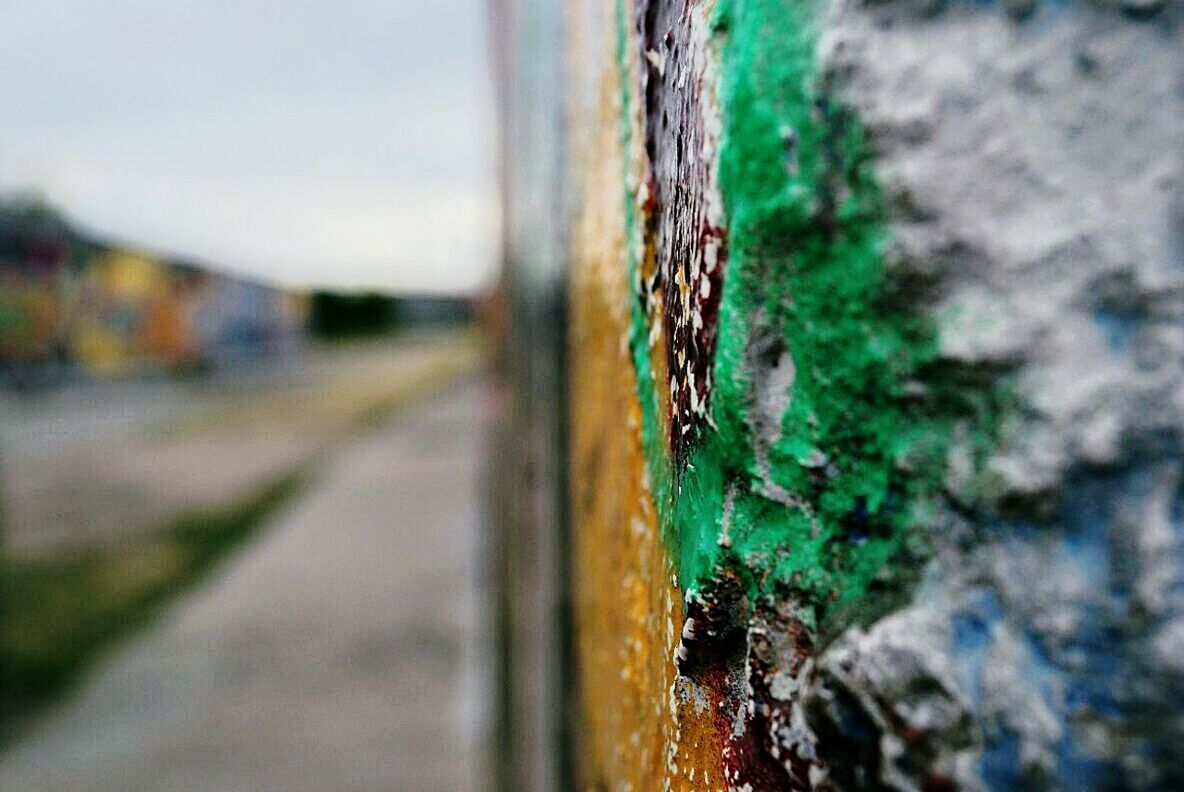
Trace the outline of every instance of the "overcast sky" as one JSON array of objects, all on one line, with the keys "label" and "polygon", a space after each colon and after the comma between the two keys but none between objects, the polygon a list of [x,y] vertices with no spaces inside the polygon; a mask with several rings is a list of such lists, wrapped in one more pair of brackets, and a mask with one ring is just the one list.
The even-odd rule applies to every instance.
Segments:
[{"label": "overcast sky", "polygon": [[220,267],[291,282],[441,291],[468,291],[489,280],[495,255],[496,209],[493,186],[491,89],[485,42],[485,0],[0,0],[0,191],[33,188],[89,228],[140,246],[203,259]]}]

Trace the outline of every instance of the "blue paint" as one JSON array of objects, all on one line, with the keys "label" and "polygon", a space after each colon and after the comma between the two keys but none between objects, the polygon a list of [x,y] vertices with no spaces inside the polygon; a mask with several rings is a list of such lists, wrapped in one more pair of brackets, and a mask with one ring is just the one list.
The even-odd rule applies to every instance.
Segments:
[{"label": "blue paint", "polygon": [[[1036,7],[1031,16],[1025,20],[1025,28],[1034,26],[1043,12],[1060,16],[1072,10],[1077,0],[1038,0]],[[946,7],[956,10],[962,8],[969,9],[979,13],[989,10],[996,10],[1001,13],[1005,13],[999,0],[947,0]],[[1022,29],[1017,33],[1022,35],[1026,30]]]},{"label": "blue paint", "polygon": [[[1098,719],[1116,721],[1150,714],[1159,704],[1149,698],[1141,676],[1140,644],[1132,644],[1129,637],[1134,569],[1125,568],[1119,509],[1123,502],[1147,502],[1158,481],[1150,467],[1119,474],[1080,474],[1071,477],[1064,488],[1058,530],[1026,522],[999,523],[996,529],[1012,552],[1035,552],[1048,563],[1047,574],[1076,576],[1090,594],[1073,604],[1077,623],[1069,635],[1038,631],[1034,623],[1010,606],[1005,610],[990,588],[969,593],[968,604],[951,617],[951,642],[955,679],[987,732],[978,770],[990,789],[1014,789],[1040,780],[1024,777],[1020,767],[1021,737],[1004,721],[984,717],[983,673],[1006,636],[1019,641],[1020,655],[1015,659],[1014,686],[1009,692],[1047,710],[1059,724],[1062,736],[1050,746],[1054,765],[1049,770],[1066,789],[1103,789],[1121,786],[1125,778],[1119,763],[1091,755],[1082,728]],[[1133,739],[1127,754],[1170,749],[1170,734],[1149,734]],[[1184,495],[1182,491],[1172,501],[1169,519],[1184,540]],[[1174,548],[1184,570],[1184,550]]]},{"label": "blue paint", "polygon": [[994,640],[993,629],[1002,619],[1003,613],[995,593],[988,589],[981,589],[969,595],[969,608],[954,615],[952,624],[951,645],[955,679],[961,692],[975,709],[981,709],[983,702],[983,691],[982,680],[988,652]]},{"label": "blue paint", "polygon": [[1126,355],[1130,353],[1135,338],[1142,325],[1142,317],[1137,315],[1106,308],[1096,308],[1092,315],[1102,334],[1110,351],[1118,355]]},{"label": "blue paint", "polygon": [[1012,732],[1006,732],[991,743],[989,748],[984,751],[979,767],[981,777],[988,788],[998,790],[1020,789],[1022,781],[1020,773],[1020,737]]},{"label": "blue paint", "polygon": [[1124,787],[1123,781],[1124,775],[1120,766],[1113,762],[1108,762],[1083,754],[1078,750],[1079,746],[1072,740],[1068,731],[1057,748],[1057,774],[1060,788],[1071,790],[1102,789],[1115,789]]},{"label": "blue paint", "polygon": [[1058,688],[1064,673],[1053,661],[1039,638],[1030,632],[1026,632],[1021,645],[1025,651],[1019,663],[1018,675],[1021,685],[1026,686],[1029,697],[1040,699],[1054,713],[1062,709]]}]

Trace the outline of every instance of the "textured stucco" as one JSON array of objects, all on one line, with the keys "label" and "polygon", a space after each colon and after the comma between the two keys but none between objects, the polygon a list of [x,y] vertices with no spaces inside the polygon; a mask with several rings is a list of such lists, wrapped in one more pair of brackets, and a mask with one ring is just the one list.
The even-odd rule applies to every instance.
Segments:
[{"label": "textured stucco", "polygon": [[[891,276],[918,282],[914,298],[939,324],[939,365],[1007,384],[1011,396],[994,446],[974,465],[969,434],[956,424],[946,468],[943,505],[928,528],[936,554],[910,604],[866,630],[852,629],[821,656],[821,683],[809,700],[818,728],[831,734],[831,766],[850,782],[860,773],[909,789],[940,775],[968,788],[1177,788],[1184,783],[1181,668],[1184,561],[1181,545],[1184,314],[1180,203],[1184,182],[1184,40],[1179,7],[1039,4],[1024,9],[955,5],[943,10],[893,2],[882,6],[832,5],[819,51],[829,83],[866,127],[891,210]],[[876,723],[876,738],[860,740],[841,724],[857,714]],[[864,760],[851,767],[837,760],[855,742]]]},{"label": "textured stucco", "polygon": [[580,0],[566,5],[566,23],[554,42],[568,68],[563,133],[571,155],[552,220],[570,231],[570,473],[577,777],[592,788],[864,789],[1177,788],[1184,784],[1184,544],[1184,12],[1178,3],[1132,0],[1086,3],[793,0]]}]

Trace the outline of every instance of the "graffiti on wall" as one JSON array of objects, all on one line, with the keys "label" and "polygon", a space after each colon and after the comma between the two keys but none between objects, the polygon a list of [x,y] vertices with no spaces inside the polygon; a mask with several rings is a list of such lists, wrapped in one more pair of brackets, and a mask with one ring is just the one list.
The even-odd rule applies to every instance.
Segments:
[{"label": "graffiti on wall", "polygon": [[294,346],[303,332],[308,300],[300,295],[85,239],[47,208],[32,206],[0,210],[0,360],[12,375],[24,376],[49,369],[70,370],[90,378],[110,378],[158,370],[176,372],[200,370],[241,358],[282,352]]},{"label": "graffiti on wall", "polygon": [[[1179,91],[1184,34],[1180,7],[1164,3],[974,5],[761,0],[586,0],[566,5],[566,24],[547,31],[568,75],[565,196],[574,209],[570,232],[570,486],[577,774],[592,788],[748,789],[1175,788],[1183,783],[1184,524],[1181,239],[1184,226],[1184,100]],[[508,228],[529,233],[527,206],[507,216]],[[511,150],[511,177],[531,153]]]}]

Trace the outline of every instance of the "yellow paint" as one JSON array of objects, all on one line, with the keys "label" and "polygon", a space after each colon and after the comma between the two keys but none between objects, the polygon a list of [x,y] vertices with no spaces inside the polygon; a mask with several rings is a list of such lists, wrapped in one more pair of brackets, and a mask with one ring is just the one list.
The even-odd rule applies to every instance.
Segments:
[{"label": "yellow paint", "polygon": [[136,327],[145,302],[157,295],[162,295],[168,288],[168,273],[160,262],[144,256],[120,250],[112,250],[94,257],[86,273],[89,282],[80,313],[72,322],[72,347],[75,358],[89,371],[100,376],[119,376],[129,371],[138,352]]},{"label": "yellow paint", "polygon": [[97,322],[87,319],[78,321],[73,350],[74,357],[89,371],[100,376],[116,376],[126,372],[130,362],[130,348],[125,336]]},{"label": "yellow paint", "polygon": [[[571,457],[574,609],[580,713],[576,753],[581,789],[637,790],[724,789],[721,754],[723,737],[718,711],[690,689],[690,680],[677,677],[673,659],[683,622],[681,594],[662,541],[642,449],[641,414],[627,340],[632,285],[628,281],[623,177],[626,159],[619,134],[620,90],[611,34],[602,41],[577,41],[572,50],[580,54],[572,71],[599,64],[599,100],[573,112],[589,116],[572,119],[571,129],[591,131],[586,139],[574,140],[577,171],[584,185],[573,244],[571,311],[571,376],[572,412]],[[607,16],[599,29],[612,34],[614,1],[588,0]],[[603,57],[588,58],[588,47],[603,47]]]},{"label": "yellow paint", "polygon": [[170,274],[167,268],[158,260],[139,254],[121,250],[113,250],[99,256],[94,263],[94,271],[103,291],[107,297],[139,302],[168,290]]}]

